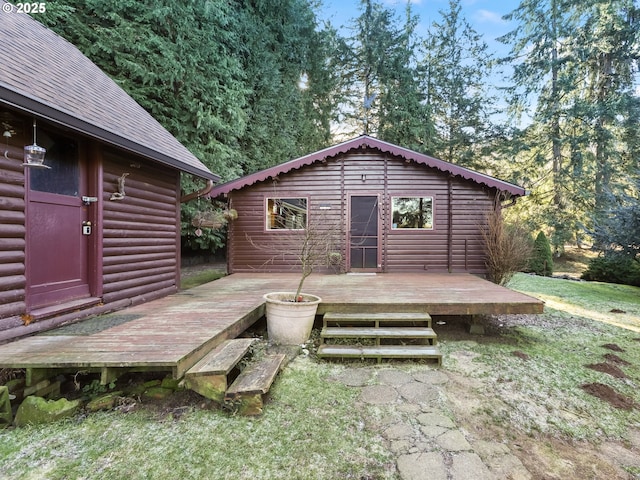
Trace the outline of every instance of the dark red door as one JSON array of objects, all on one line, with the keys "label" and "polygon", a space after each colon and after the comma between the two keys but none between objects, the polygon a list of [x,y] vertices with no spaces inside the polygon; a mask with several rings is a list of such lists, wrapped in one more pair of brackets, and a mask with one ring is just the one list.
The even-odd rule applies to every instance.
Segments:
[{"label": "dark red door", "polygon": [[68,138],[43,135],[47,152],[45,162],[51,169],[29,168],[27,175],[29,184],[27,212],[27,300],[29,311],[41,307],[64,303],[68,301],[88,297],[90,293],[88,278],[87,260],[88,244],[91,235],[85,235],[82,228],[87,219],[87,207],[83,204],[82,196],[86,194],[86,173],[78,148],[78,143]]}]

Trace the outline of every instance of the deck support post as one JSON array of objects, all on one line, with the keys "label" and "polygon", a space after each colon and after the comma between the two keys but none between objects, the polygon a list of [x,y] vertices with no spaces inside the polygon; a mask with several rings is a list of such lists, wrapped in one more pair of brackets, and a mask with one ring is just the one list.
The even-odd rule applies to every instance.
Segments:
[{"label": "deck support post", "polygon": [[45,368],[27,368],[25,376],[25,386],[29,387],[37,384],[44,380],[48,379],[54,375],[54,370]]},{"label": "deck support post", "polygon": [[123,372],[124,369],[118,369],[106,367],[101,367],[101,375],[100,384],[104,386],[116,381]]},{"label": "deck support post", "polygon": [[469,329],[469,334],[480,335],[485,335],[485,327],[483,321],[486,317],[483,315],[471,315],[471,321]]}]

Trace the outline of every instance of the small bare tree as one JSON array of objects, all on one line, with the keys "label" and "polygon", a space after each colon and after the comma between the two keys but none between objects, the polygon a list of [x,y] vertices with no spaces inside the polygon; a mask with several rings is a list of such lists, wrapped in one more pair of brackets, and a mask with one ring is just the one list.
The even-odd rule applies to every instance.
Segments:
[{"label": "small bare tree", "polygon": [[327,221],[322,215],[314,219],[310,218],[306,224],[300,225],[300,229],[291,232],[285,237],[280,237],[277,243],[256,243],[247,233],[247,238],[251,245],[257,249],[273,254],[266,263],[274,263],[277,258],[293,260],[294,268],[299,269],[300,277],[295,294],[291,300],[295,302],[302,301],[301,293],[305,280],[318,268],[325,267],[338,271],[343,270],[342,259],[338,240],[340,230],[338,226]]},{"label": "small bare tree", "polygon": [[495,208],[484,217],[486,221],[481,230],[486,252],[486,263],[488,274],[488,279],[494,283],[501,285],[508,283],[515,273],[524,270],[527,266],[532,253],[532,247],[527,229],[517,224],[506,224],[502,215],[499,201],[496,197]]}]

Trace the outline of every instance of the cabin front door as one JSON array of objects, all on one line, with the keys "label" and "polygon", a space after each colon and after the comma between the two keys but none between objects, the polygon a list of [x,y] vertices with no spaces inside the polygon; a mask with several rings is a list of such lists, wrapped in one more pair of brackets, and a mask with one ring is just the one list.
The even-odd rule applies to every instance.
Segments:
[{"label": "cabin front door", "polygon": [[349,240],[350,252],[349,265],[351,271],[377,271],[380,265],[379,258],[378,196],[374,195],[364,196],[354,195],[350,197],[350,217]]},{"label": "cabin front door", "polygon": [[27,168],[28,190],[26,246],[27,293],[27,312],[43,307],[61,304],[73,300],[89,297],[88,264],[87,260],[89,240],[93,233],[86,217],[87,213],[82,197],[86,195],[86,173],[77,142],[68,138],[51,136],[43,134],[42,143],[47,149],[45,163],[51,169]]}]

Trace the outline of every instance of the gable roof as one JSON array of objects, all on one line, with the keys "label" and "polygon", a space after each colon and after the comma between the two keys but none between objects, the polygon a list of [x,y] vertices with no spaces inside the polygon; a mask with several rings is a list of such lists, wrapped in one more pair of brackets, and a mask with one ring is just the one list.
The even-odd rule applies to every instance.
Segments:
[{"label": "gable roof", "polygon": [[214,198],[290,171],[343,154],[353,150],[370,148],[423,165],[437,169],[443,172],[482,184],[509,193],[513,196],[523,196],[527,194],[524,188],[472,170],[401,147],[369,136],[364,135],[345,142],[275,166],[214,187],[208,195]]},{"label": "gable roof", "polygon": [[220,177],[213,173],[111,79],[86,57],[73,45],[26,14],[6,11],[9,4],[0,0],[1,13],[0,44],[2,48],[2,58],[0,62],[0,103],[61,126],[66,127],[95,139],[191,174],[218,182]]}]

